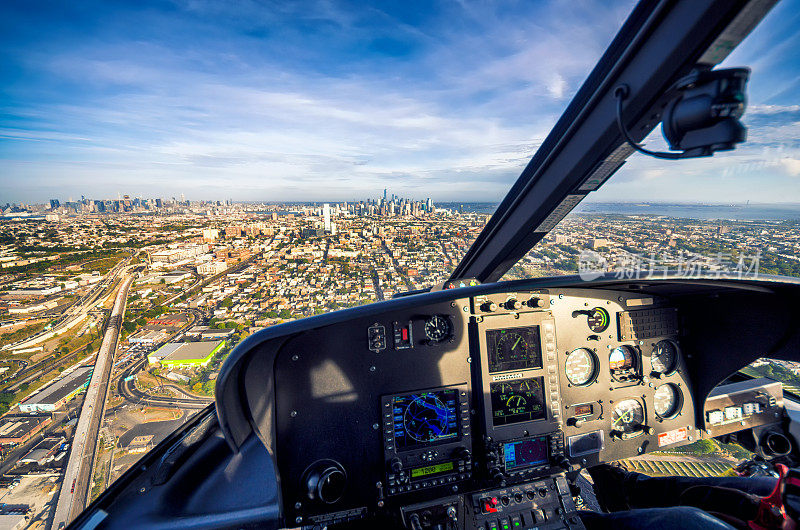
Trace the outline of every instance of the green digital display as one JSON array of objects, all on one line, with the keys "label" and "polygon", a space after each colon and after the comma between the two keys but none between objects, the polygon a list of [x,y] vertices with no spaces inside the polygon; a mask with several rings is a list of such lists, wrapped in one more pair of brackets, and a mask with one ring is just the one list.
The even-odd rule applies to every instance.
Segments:
[{"label": "green digital display", "polygon": [[411,477],[415,478],[441,473],[451,471],[454,469],[454,462],[447,462],[445,463],[437,464],[435,465],[417,468],[411,470]]}]

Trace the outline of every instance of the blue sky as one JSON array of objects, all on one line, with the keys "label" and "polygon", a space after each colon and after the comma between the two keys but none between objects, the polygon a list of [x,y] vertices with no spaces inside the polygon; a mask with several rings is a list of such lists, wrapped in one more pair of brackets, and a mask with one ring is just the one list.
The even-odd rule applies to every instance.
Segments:
[{"label": "blue sky", "polygon": [[[51,197],[178,196],[196,199],[275,200],[350,200],[376,196],[385,187],[400,195],[439,200],[499,200],[506,193],[633,7],[633,1],[552,1],[332,2],[182,0],[155,2],[6,1],[0,4],[0,202],[42,202]],[[638,155],[590,200],[627,200],[800,202],[800,0],[784,0],[724,64],[752,66],[749,112],[750,142],[735,152],[705,160],[674,162],[649,160]]]}]

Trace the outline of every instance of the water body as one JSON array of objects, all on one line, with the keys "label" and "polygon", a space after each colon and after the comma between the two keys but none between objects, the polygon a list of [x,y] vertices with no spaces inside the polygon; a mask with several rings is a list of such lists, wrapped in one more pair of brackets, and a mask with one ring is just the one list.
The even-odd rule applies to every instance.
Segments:
[{"label": "water body", "polygon": [[732,204],[728,205],[710,204],[631,203],[582,203],[572,212],[587,214],[609,214],[632,215],[661,216],[679,218],[710,220],[736,220],[745,221],[768,220],[782,221],[789,220],[800,220],[800,204]]},{"label": "water body", "polygon": [[[576,214],[608,214],[658,216],[706,220],[737,220],[746,221],[774,220],[778,221],[793,220],[800,220],[800,204],[730,204],[726,205],[714,204],[652,203],[610,203],[582,203],[571,213]],[[457,211],[461,210],[468,213],[476,213],[493,214],[499,203],[476,203],[440,202],[437,206]]]}]

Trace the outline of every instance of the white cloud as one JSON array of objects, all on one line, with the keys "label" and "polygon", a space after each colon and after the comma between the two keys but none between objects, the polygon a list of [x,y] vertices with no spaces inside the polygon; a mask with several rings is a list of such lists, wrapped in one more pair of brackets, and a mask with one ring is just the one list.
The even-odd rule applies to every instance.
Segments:
[{"label": "white cloud", "polygon": [[779,161],[784,170],[791,176],[795,177],[800,175],[800,159],[796,158],[784,158]]}]

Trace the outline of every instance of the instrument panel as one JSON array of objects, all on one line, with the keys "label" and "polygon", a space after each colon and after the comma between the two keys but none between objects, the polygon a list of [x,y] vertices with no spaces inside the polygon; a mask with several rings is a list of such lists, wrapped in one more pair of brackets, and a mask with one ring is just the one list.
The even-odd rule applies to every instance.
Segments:
[{"label": "instrument panel", "polygon": [[[567,494],[558,490],[554,481],[542,489],[546,496],[530,495],[526,485],[557,476],[573,466],[588,466],[687,443],[697,436],[692,389],[681,348],[677,309],[662,299],[623,292],[582,289],[543,290],[490,294],[361,318],[299,334],[285,341],[276,360],[276,450],[282,484],[289,520],[318,526],[365,517],[374,510],[408,509],[423,500],[456,495],[451,505],[467,527],[485,527],[498,511],[546,528],[547,519],[532,521],[540,503],[563,506],[554,525],[568,526],[565,508]],[[511,491],[508,504],[492,505],[492,491]]]}]

